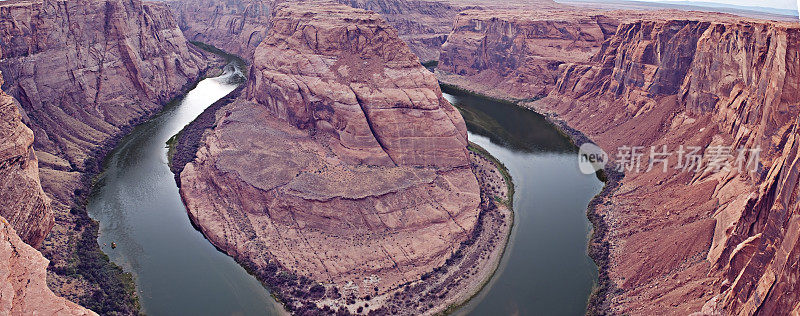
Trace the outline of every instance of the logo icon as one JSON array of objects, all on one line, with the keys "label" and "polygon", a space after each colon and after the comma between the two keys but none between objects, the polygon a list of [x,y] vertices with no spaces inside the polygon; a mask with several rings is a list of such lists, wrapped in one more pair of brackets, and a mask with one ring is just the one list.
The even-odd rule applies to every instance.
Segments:
[{"label": "logo icon", "polygon": [[600,147],[592,143],[587,142],[581,145],[579,149],[579,155],[578,164],[581,172],[588,175],[593,174],[600,170],[604,169],[609,160],[608,154]]}]

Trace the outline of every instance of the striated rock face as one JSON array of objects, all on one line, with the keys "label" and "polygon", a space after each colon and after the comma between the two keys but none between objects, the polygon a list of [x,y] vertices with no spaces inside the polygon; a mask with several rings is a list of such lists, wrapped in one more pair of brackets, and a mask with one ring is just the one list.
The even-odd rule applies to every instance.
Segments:
[{"label": "striated rock face", "polygon": [[[125,293],[119,277],[108,277],[120,271],[103,259],[96,243],[96,228],[78,200],[85,197],[92,174],[98,171],[101,155],[134,124],[152,115],[199,76],[206,67],[206,59],[198,49],[189,46],[166,5],[131,0],[33,0],[0,2],[0,70],[6,79],[2,89],[20,102],[22,121],[34,131],[33,147],[36,151],[42,187],[52,201],[56,224],[42,245],[42,252],[52,261],[48,281],[55,292],[86,305],[91,302],[110,310],[97,310],[104,313],[118,312],[129,313],[135,309],[131,298],[111,298],[112,293]],[[20,227],[19,232],[34,243],[46,235],[53,221],[46,215],[29,211],[29,215],[6,217],[18,228],[17,222],[23,219],[30,228]],[[31,149],[27,138],[16,151]],[[28,204],[30,208],[41,210],[43,202]],[[36,165],[35,160],[29,160],[21,166]],[[114,300],[115,304],[105,304],[97,300]],[[31,159],[30,151],[26,151],[24,158]]]},{"label": "striated rock face", "polygon": [[[106,1],[42,1],[16,2],[0,6],[0,37],[2,41],[2,59],[0,67],[6,79],[5,90],[20,101],[27,121],[36,135],[35,149],[48,153],[40,161],[48,170],[43,177],[60,176],[71,178],[88,166],[87,159],[102,145],[136,120],[154,112],[180,92],[182,87],[197,76],[204,65],[195,49],[189,48],[165,5],[134,0],[110,0]],[[61,203],[66,201],[71,192],[52,192]]]},{"label": "striated rock face", "polygon": [[[265,37],[268,31],[273,9],[284,0],[174,0],[169,3],[178,18],[179,23],[186,37],[191,40],[204,42],[241,56],[250,61],[257,46]],[[354,7],[373,11],[382,15],[399,33],[401,37],[422,61],[437,60],[440,48],[451,28],[452,18],[459,11],[457,7],[442,1],[408,0],[338,0],[338,2]]]},{"label": "striated rock face", "polygon": [[250,60],[256,48],[265,37],[269,29],[269,23],[272,13],[272,9],[283,0],[176,0],[167,2],[175,14],[181,29],[188,40],[203,42]]},{"label": "striated rock face", "polygon": [[451,33],[442,48],[440,61],[437,70],[443,75],[450,74],[470,82],[481,83],[482,89],[500,91],[516,98],[524,98],[542,96],[548,93],[555,84],[560,74],[559,66],[565,63],[584,63],[599,50],[604,41],[614,33],[619,23],[619,19],[606,15],[614,13],[577,12],[573,9],[566,10],[552,9],[548,10],[467,10],[458,14]]},{"label": "striated rock face", "polygon": [[[443,50],[440,67],[453,73],[439,72],[440,79],[499,96],[527,99],[536,97],[539,90],[515,89],[514,82],[544,85],[543,91],[551,91],[544,100],[524,103],[582,132],[615,158],[621,146],[642,146],[641,170],[637,171],[629,164],[621,184],[594,205],[592,211],[602,220],[589,251],[601,267],[601,291],[591,308],[596,311],[635,315],[707,313],[776,315],[798,310],[797,283],[797,214],[795,165],[798,107],[800,103],[800,27],[796,24],[749,20],[726,15],[667,11],[642,13],[630,12],[613,13],[622,23],[590,58],[571,63],[567,54],[560,58],[559,79],[552,85],[537,79],[541,72],[527,67],[540,58],[540,51],[552,49],[549,41],[532,41],[527,54],[519,53],[531,33],[513,32],[522,27],[500,21],[462,23],[461,17]],[[707,161],[702,169],[675,169],[679,146],[701,146],[709,160],[709,148],[720,147],[731,151],[731,170],[716,171]],[[650,146],[665,146],[672,152],[666,172],[658,161],[648,172]],[[760,156],[742,155],[743,171],[737,169],[739,148],[761,149]],[[501,65],[510,64],[526,59],[523,75]],[[531,14],[517,13],[517,22]],[[478,56],[458,59],[454,56]]]},{"label": "striated rock face", "polygon": [[337,15],[327,19],[314,12],[311,18],[305,18],[301,15],[313,11],[313,4],[276,13],[271,35],[259,48],[255,56],[247,97],[266,106],[278,117],[301,129],[311,129],[319,133],[332,135],[331,149],[341,158],[353,164],[451,167],[467,165],[466,144],[466,127],[458,112],[442,97],[435,78],[419,65],[418,61],[397,36],[396,32],[376,14],[357,14],[358,19],[346,17],[347,13],[361,13],[366,11],[349,11],[337,9],[328,13]]},{"label": "striated rock face", "polygon": [[[322,300],[325,291],[358,297],[384,295],[439,267],[475,229],[478,220],[480,193],[467,150],[466,129],[462,117],[442,96],[435,77],[421,65],[395,32],[379,15],[330,3],[288,4],[277,8],[268,37],[259,45],[243,97],[216,112],[216,122],[204,137],[195,159],[180,172],[181,193],[193,221],[214,244],[257,272],[280,295],[291,310],[305,305],[291,301],[297,294],[282,289],[295,283],[303,294],[306,279],[324,283],[324,288],[310,290],[310,297],[298,296],[326,306],[332,297]],[[372,309],[382,306],[380,301],[369,301]]]},{"label": "striated rock face", "polygon": [[419,58],[421,62],[431,61],[439,59],[440,48],[445,41],[452,27],[453,20],[458,11],[468,8],[458,3],[450,3],[445,1],[425,0],[340,0],[338,1],[355,8],[359,8],[379,13],[399,33],[400,37]]},{"label": "striated rock face", "polygon": [[[38,163],[32,146],[34,139],[32,131],[22,123],[17,103],[13,98],[0,90],[0,217],[10,218],[10,224],[24,241],[30,245],[38,247],[55,223],[49,199],[42,190],[39,178]],[[0,72],[0,87],[4,81]]]},{"label": "striated rock face", "polygon": [[[638,314],[700,311],[742,315],[761,314],[765,315],[786,314],[798,308],[800,300],[792,293],[797,290],[797,231],[794,172],[795,142],[800,94],[800,26],[719,17],[715,19],[641,21],[622,25],[592,60],[592,65],[568,65],[550,97],[534,105],[555,113],[614,154],[620,145],[667,146],[674,149],[679,145],[730,148],[735,156],[738,148],[761,148],[759,159],[740,172],[735,167],[717,172],[709,165],[696,172],[683,170],[628,172],[621,186],[598,211],[609,224],[609,232],[605,239],[611,246],[608,261],[610,281],[621,292],[610,297],[608,302],[616,312]],[[648,302],[631,299],[641,296],[659,298]]]},{"label": "striated rock face", "polygon": [[9,222],[0,216],[0,281],[0,313],[7,315],[98,315],[93,312],[63,298],[58,297],[46,286],[46,269],[49,262],[39,252],[21,240]]}]

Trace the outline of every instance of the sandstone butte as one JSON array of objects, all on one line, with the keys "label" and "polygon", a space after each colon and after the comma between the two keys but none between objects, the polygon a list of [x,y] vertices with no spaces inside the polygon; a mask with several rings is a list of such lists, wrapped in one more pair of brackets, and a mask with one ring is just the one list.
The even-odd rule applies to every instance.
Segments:
[{"label": "sandstone butte", "polygon": [[[82,200],[88,192],[90,179],[98,170],[102,156],[133,125],[152,115],[201,75],[209,58],[196,48],[188,45],[166,4],[127,0],[32,0],[0,2],[0,70],[5,78],[2,89],[19,102],[16,106],[5,94],[0,103],[3,127],[0,136],[9,139],[0,145],[0,205],[1,213],[26,243],[38,247],[51,262],[47,282],[54,292],[76,302],[98,304],[97,297],[110,299],[110,294],[126,292],[116,276],[122,271],[105,261],[96,243],[97,228],[85,212]],[[116,304],[92,305],[99,312],[131,313],[136,309],[130,297],[115,297]]]},{"label": "sandstone butte", "polygon": [[[237,100],[216,110],[216,120],[204,134],[193,161],[178,168],[180,192],[191,218],[209,240],[259,276],[291,311],[299,313],[320,308],[327,311],[345,308],[352,312],[368,301],[366,312],[384,309],[407,286],[436,271],[453,257],[464,255],[458,248],[474,235],[480,223],[481,193],[467,146],[465,122],[455,108],[443,98],[434,74],[426,70],[385,20],[375,13],[332,3],[281,4],[274,12],[269,32],[256,50],[247,85]],[[446,307],[422,304],[415,298],[414,305],[394,312],[419,313]],[[487,230],[503,239],[510,226],[501,218],[497,227]],[[503,243],[490,248],[502,249]]]},{"label": "sandstone butte", "polygon": [[462,12],[443,47],[439,71],[439,79],[482,93],[524,101],[546,96],[543,100],[522,103],[548,115],[554,120],[577,130],[615,156],[619,146],[667,146],[674,151],[679,145],[709,147],[762,148],[756,172],[712,171],[710,166],[697,172],[657,168],[649,172],[627,172],[623,179],[611,171],[611,185],[591,208],[590,217],[598,218],[590,252],[601,267],[601,289],[591,304],[592,312],[639,315],[678,314],[783,315],[800,312],[798,274],[800,217],[797,198],[798,118],[800,91],[800,25],[719,15],[669,11],[648,12],[644,15],[603,13],[618,20],[614,33],[604,32],[597,17],[566,18],[550,23],[544,14],[473,11]]}]

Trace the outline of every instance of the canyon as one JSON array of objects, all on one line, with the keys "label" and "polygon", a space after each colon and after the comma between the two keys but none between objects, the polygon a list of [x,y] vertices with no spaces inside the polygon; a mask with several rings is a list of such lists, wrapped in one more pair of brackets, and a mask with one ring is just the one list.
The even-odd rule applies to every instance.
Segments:
[{"label": "canyon", "polygon": [[[269,29],[273,9],[278,5],[288,1],[276,0],[217,0],[213,1],[193,0],[176,0],[168,2],[176,14],[180,27],[188,39],[209,44],[251,60],[256,47],[264,40]],[[392,25],[415,54],[423,61],[434,61],[438,59],[439,49],[451,28],[452,17],[458,12],[461,7],[444,1],[416,0],[339,0],[338,2],[357,8],[365,9],[378,13]]]},{"label": "canyon", "polygon": [[[53,213],[50,207],[50,201],[43,191],[39,182],[37,160],[32,148],[33,132],[23,124],[15,99],[0,90],[0,138],[2,146],[0,153],[0,178],[4,180],[0,191],[2,198],[2,214],[0,214],[0,280],[4,280],[0,291],[0,313],[7,314],[37,313],[50,314],[89,315],[93,313],[65,299],[58,297],[47,287],[46,280],[48,261],[32,245],[39,245],[54,224]],[[0,86],[5,81],[0,72]]]},{"label": "canyon", "polygon": [[[696,313],[701,314],[786,314],[799,308],[792,293],[797,285],[794,276],[797,267],[796,242],[794,160],[800,60],[798,54],[798,24],[764,21],[717,14],[668,11],[636,19],[622,18],[614,33],[607,36],[602,45],[560,45],[558,41],[536,41],[544,46],[520,55],[524,43],[541,38],[543,34],[523,31],[542,22],[521,13],[506,19],[485,20],[480,16],[494,16],[489,12],[463,12],[443,49],[438,75],[440,80],[493,96],[521,101],[523,105],[549,115],[551,120],[576,136],[576,141],[595,141],[618,162],[608,167],[609,187],[591,206],[589,215],[599,218],[590,251],[601,268],[601,284],[589,312],[620,314]],[[673,150],[682,145],[706,148],[728,148],[734,157],[738,148],[761,148],[760,159],[747,161],[749,169],[726,168],[718,171],[710,165],[694,170],[668,168],[636,171],[623,159],[617,156],[619,148],[638,146],[645,149],[642,166],[649,165],[647,150],[664,146]],[[556,59],[547,79],[557,72],[556,81],[545,81],[537,69],[510,70],[517,59]],[[512,83],[529,81],[534,84],[544,82],[541,89],[525,90]],[[586,42],[572,32],[560,39],[572,43]],[[547,50],[566,50],[560,59]],[[481,54],[491,46],[495,55]],[[571,25],[575,30],[584,27],[579,23]],[[490,56],[510,56],[509,60]]]},{"label": "canyon", "polygon": [[[331,2],[299,2],[240,0],[143,2],[139,0],[13,0],[0,2],[0,143],[0,277],[0,313],[135,314],[139,309],[132,276],[110,262],[97,242],[97,224],[86,214],[85,201],[103,158],[119,139],[187,90],[222,59],[189,43],[209,44],[244,58],[250,65],[246,84],[202,114],[179,138],[173,168],[190,219],[212,244],[238,261],[263,282],[290,312],[434,314],[465,302],[487,282],[500,261],[512,222],[507,185],[494,164],[468,143],[464,119],[442,95],[439,82],[511,102],[544,114],[579,144],[594,142],[615,158],[605,169],[606,188],[588,207],[595,228],[588,251],[600,268],[600,282],[590,301],[588,314],[652,314],[739,315],[800,313],[797,178],[798,122],[800,95],[800,24],[682,10],[608,11],[570,7],[549,1],[342,0]],[[722,150],[735,162],[725,168],[651,168],[650,148],[676,150],[685,146]],[[618,156],[620,148],[642,148],[640,165]],[[435,76],[419,63],[438,60]],[[740,156],[741,149],[758,149],[758,156]]]},{"label": "canyon", "polygon": [[[473,258],[464,268],[487,270],[482,259],[489,251],[491,260],[499,260],[498,245],[508,233],[510,214],[498,209],[492,196],[503,195],[483,192],[474,170],[483,164],[480,157],[469,152],[465,124],[457,110],[443,98],[434,75],[423,67],[389,24],[375,13],[332,3],[281,4],[273,14],[268,35],[256,48],[249,78],[239,98],[214,110],[213,122],[188,127],[182,135],[202,135],[199,146],[178,146],[175,157],[194,157],[174,166],[182,198],[193,221],[212,243],[241,262],[267,284],[288,310],[300,314],[307,312],[366,312],[433,313],[470,296],[486,277],[486,270],[476,277],[458,269],[463,257]],[[430,302],[400,309],[404,295],[421,295],[423,291],[406,291],[410,285],[422,290],[431,285]],[[443,290],[454,277],[464,282],[468,291]],[[488,239],[475,230],[486,225],[492,247],[476,248],[487,244],[467,241]],[[423,283],[446,263],[456,267],[442,276]]]},{"label": "canyon", "polygon": [[136,124],[158,112],[161,107],[200,77],[213,58],[187,43],[166,4],[134,0],[84,1],[45,1],[4,1],[0,6],[0,67],[5,80],[1,88],[18,102],[12,104],[7,97],[3,99],[4,136],[16,136],[15,141],[3,144],[3,198],[3,215],[26,242],[39,248],[50,261],[46,283],[55,293],[102,313],[116,312],[131,313],[137,309],[134,289],[125,283],[131,278],[105,259],[96,242],[97,226],[87,215],[82,200],[88,195],[92,176],[99,172],[102,156],[116,141]]}]

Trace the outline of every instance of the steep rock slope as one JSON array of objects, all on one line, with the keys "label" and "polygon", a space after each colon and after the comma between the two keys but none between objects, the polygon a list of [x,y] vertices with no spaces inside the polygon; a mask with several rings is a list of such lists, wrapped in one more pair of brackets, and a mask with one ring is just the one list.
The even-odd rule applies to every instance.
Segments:
[{"label": "steep rock slope", "polygon": [[[680,146],[699,146],[706,152],[701,169],[673,169],[678,158],[674,157],[669,170],[627,171],[621,186],[599,210],[611,227],[604,241],[610,242],[609,277],[617,291],[607,301],[616,311],[639,314],[699,311],[706,301],[704,311],[721,311],[727,314],[784,314],[797,309],[798,299],[791,294],[796,287],[797,249],[797,231],[794,173],[795,140],[800,94],[800,28],[796,25],[722,18],[715,19],[639,21],[620,26],[616,34],[592,60],[592,65],[568,65],[550,98],[533,105],[557,114],[559,118],[585,133],[615,156],[620,146],[666,146],[675,152]],[[711,162],[714,148],[727,148],[729,167],[718,171]]]},{"label": "steep rock slope", "polygon": [[421,62],[438,60],[441,46],[445,41],[452,27],[452,22],[457,12],[467,7],[458,3],[451,3],[446,1],[424,0],[340,0],[339,2],[346,4],[355,8],[359,8],[376,12],[386,19],[398,32],[400,36],[408,45],[412,52],[418,56]]},{"label": "steep rock slope", "polygon": [[[49,198],[45,194],[39,182],[37,160],[32,148],[33,132],[22,123],[16,100],[0,90],[0,158],[0,216],[0,280],[4,280],[0,289],[0,314],[20,315],[25,314],[38,314],[88,315],[93,313],[65,299],[57,297],[46,285],[46,268],[49,262],[30,245],[39,245],[54,224],[54,220]],[[4,82],[0,72],[0,86]],[[11,223],[5,218],[11,218]]]},{"label": "steep rock slope", "polygon": [[[273,7],[286,1],[280,0],[173,0],[168,2],[178,18],[179,23],[187,38],[194,41],[200,41],[239,55],[250,60],[257,46],[266,36]],[[338,2],[357,8],[367,9],[380,14],[399,32],[401,37],[422,61],[437,60],[440,48],[451,28],[452,18],[457,13],[458,7],[443,1],[409,0],[339,0]]]},{"label": "steep rock slope", "polygon": [[0,216],[0,281],[0,314],[9,315],[96,315],[96,314],[65,299],[56,296],[46,285],[46,269],[48,262],[40,253],[21,240],[9,222]]},{"label": "steep rock slope", "polygon": [[181,29],[188,40],[203,42],[250,60],[256,48],[265,37],[269,28],[269,21],[272,15],[272,9],[283,0],[175,0],[167,2],[174,13]]},{"label": "steep rock slope", "polygon": [[[9,219],[12,226],[25,243],[34,246],[39,246],[54,224],[54,219],[49,199],[42,190],[39,178],[38,163],[32,146],[34,139],[33,132],[22,123],[20,114],[16,100],[4,92],[0,91],[0,216]],[[4,82],[2,73],[0,73],[0,87]]]},{"label": "steep rock slope", "polygon": [[[166,5],[135,0],[42,0],[38,1],[8,1],[0,3],[0,68],[5,78],[4,90],[20,102],[22,119],[34,132],[34,148],[39,161],[39,173],[43,189],[51,199],[57,222],[43,245],[42,251],[52,262],[48,281],[55,292],[100,312],[131,312],[135,307],[134,301],[110,294],[125,292],[118,269],[105,261],[96,243],[96,226],[88,217],[80,201],[86,195],[91,177],[99,168],[98,158],[132,125],[152,115],[200,75],[206,64],[201,52],[188,45]],[[101,304],[97,299],[110,301]],[[110,310],[96,310],[101,306]]]},{"label": "steep rock slope", "polygon": [[615,12],[578,11],[574,9],[522,10],[469,10],[459,13],[447,41],[442,47],[441,57],[437,70],[441,76],[450,75],[451,80],[461,80],[461,85],[469,85],[476,90],[497,90],[519,99],[546,95],[555,84],[560,74],[559,66],[565,63],[585,62],[599,50],[604,41],[612,35],[620,22]]},{"label": "steep rock slope", "polygon": [[[592,310],[624,314],[649,315],[663,313],[721,312],[727,314],[785,314],[798,309],[796,293],[797,249],[795,142],[800,92],[800,62],[797,24],[749,20],[728,15],[674,11],[640,12],[612,12],[622,23],[601,46],[591,45],[596,54],[585,60],[572,60],[569,54],[550,55],[551,61],[561,65],[550,71],[560,73],[557,82],[540,81],[542,52],[565,46],[541,39],[522,46],[537,33],[517,31],[530,22],[530,13],[519,12],[498,20],[481,21],[479,12],[464,12],[443,50],[439,79],[499,97],[526,99],[537,98],[538,88],[550,92],[544,100],[524,103],[578,130],[603,147],[626,173],[619,186],[592,206],[593,214],[601,218],[590,252],[601,266],[601,289]],[[701,168],[677,168],[680,154],[686,166],[689,146],[698,146],[705,159]],[[626,147],[640,146],[641,165],[629,164],[628,156],[615,157]],[[651,145],[660,153],[665,144],[671,154],[666,172],[659,161],[650,158]],[[714,150],[721,147],[729,167],[718,171],[710,162]],[[535,86],[528,90],[516,88],[515,83]],[[518,70],[502,65],[518,63]],[[647,171],[652,160],[654,169]]]},{"label": "steep rock slope", "polygon": [[203,138],[195,159],[179,171],[181,194],[193,221],[214,244],[253,270],[278,294],[290,310],[345,307],[357,311],[350,298],[369,301],[369,309],[379,309],[395,290],[442,265],[473,232],[479,220],[480,191],[468,155],[465,123],[456,110],[443,98],[434,76],[423,67],[394,31],[379,15],[330,3],[281,5],[275,14],[268,37],[257,48],[248,84],[240,99],[216,111],[216,121]]}]

